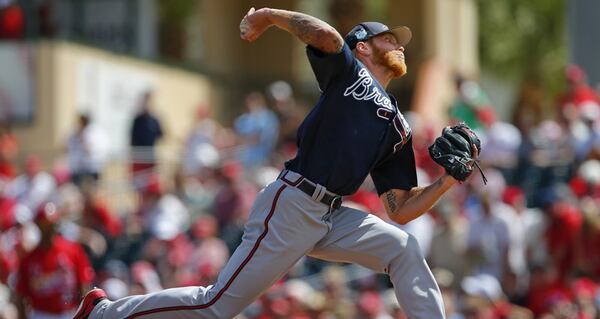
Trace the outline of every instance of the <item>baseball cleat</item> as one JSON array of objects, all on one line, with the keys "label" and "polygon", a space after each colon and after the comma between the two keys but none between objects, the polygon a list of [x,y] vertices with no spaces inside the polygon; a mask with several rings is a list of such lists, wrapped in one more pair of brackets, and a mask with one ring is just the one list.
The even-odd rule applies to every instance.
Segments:
[{"label": "baseball cleat", "polygon": [[105,291],[99,288],[94,288],[87,293],[82,300],[73,319],[87,319],[96,305],[101,301],[107,299],[107,295],[106,295]]}]

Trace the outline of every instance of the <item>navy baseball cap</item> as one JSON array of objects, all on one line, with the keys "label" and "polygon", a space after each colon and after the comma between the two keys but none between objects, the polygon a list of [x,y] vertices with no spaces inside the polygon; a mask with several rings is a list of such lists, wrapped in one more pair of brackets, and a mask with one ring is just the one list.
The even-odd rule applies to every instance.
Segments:
[{"label": "navy baseball cap", "polygon": [[351,49],[355,49],[357,42],[366,41],[373,37],[383,34],[388,33],[393,35],[401,46],[404,46],[409,43],[412,37],[412,33],[408,27],[404,26],[398,26],[391,29],[384,24],[377,22],[363,22],[352,28],[352,30],[345,36],[345,41]]}]

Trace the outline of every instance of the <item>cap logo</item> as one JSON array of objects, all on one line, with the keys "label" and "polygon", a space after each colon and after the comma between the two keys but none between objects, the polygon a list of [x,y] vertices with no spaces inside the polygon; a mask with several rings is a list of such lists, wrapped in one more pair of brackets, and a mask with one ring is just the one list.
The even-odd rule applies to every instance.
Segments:
[{"label": "cap logo", "polygon": [[355,35],[358,40],[362,40],[366,38],[367,34],[367,32],[364,28],[360,28],[360,29],[356,31]]}]

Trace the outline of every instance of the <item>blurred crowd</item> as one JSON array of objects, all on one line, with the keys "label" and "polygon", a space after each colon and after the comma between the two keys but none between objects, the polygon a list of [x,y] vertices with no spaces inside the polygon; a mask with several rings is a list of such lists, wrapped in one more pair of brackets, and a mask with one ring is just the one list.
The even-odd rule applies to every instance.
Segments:
[{"label": "blurred crowd", "polygon": [[[77,127],[65,142],[65,161],[58,161],[47,171],[36,154],[28,154],[22,168],[15,165],[19,144],[6,125],[0,129],[0,318],[70,318],[81,297],[92,285],[103,288],[112,299],[179,286],[211,284],[240,242],[246,216],[259,190],[277,177],[285,161],[295,156],[295,131],[308,110],[286,82],[278,81],[261,91],[249,92],[243,102],[245,108],[230,126],[223,126],[212,118],[210,105],[200,105],[195,113],[196,121],[186,140],[175,175],[159,174],[160,159],[155,150],[163,135],[160,118],[152,111],[152,92],[144,93],[131,128],[130,182],[136,205],[132,211],[114,211],[109,194],[102,186],[102,173],[107,161],[108,139],[89,116],[81,113]],[[462,77],[456,77],[457,97],[448,110],[449,123],[464,121],[480,133],[483,151],[479,160],[489,180],[486,186],[476,174],[467,182],[456,186],[427,214],[400,228],[416,236],[442,291],[448,319],[499,319],[503,318],[584,319],[600,318],[600,107],[598,95],[586,82],[584,70],[572,65],[565,72],[569,89],[555,100],[555,116],[541,117],[537,109],[524,106],[517,108],[512,122],[500,120],[478,82]],[[353,265],[337,264],[304,257],[285,276],[242,313],[238,318],[327,318],[406,318],[386,276]],[[443,172],[429,157],[427,148],[440,131],[416,113],[405,113],[412,127],[420,184],[428,184]],[[344,199],[344,205],[360,208],[389,221],[371,181],[367,180],[356,194]]]}]

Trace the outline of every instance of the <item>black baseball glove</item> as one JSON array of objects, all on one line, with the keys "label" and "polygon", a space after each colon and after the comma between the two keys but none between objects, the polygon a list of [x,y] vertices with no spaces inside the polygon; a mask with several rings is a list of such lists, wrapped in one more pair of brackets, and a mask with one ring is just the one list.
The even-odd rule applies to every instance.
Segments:
[{"label": "black baseball glove", "polygon": [[481,150],[481,144],[480,140],[474,132],[463,122],[458,125],[445,127],[442,131],[441,137],[440,135],[429,148],[430,155],[434,161],[444,168],[447,173],[459,181],[465,181],[471,174],[474,168],[477,167],[481,173],[484,183],[487,183],[487,180],[476,160]]}]

